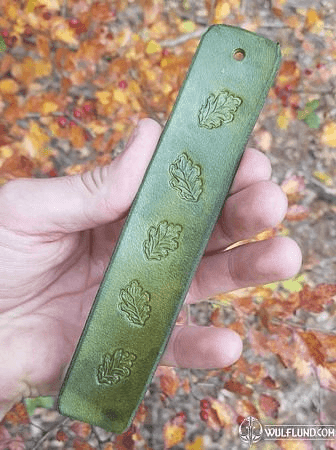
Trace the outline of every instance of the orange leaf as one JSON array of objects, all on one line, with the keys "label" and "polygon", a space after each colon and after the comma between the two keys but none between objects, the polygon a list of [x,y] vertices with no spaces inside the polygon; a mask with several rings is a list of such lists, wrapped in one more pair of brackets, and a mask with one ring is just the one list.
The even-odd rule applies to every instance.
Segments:
[{"label": "orange leaf", "polygon": [[334,335],[329,335],[314,331],[314,333],[322,345],[325,354],[327,359],[336,361],[336,336]]},{"label": "orange leaf", "polygon": [[177,376],[176,372],[173,368],[166,366],[159,366],[156,372],[156,376],[160,376],[160,387],[163,393],[170,398],[174,397],[180,385],[180,381],[178,376]]},{"label": "orange leaf", "polygon": [[256,310],[258,306],[252,301],[252,297],[246,297],[242,298],[237,298],[233,300],[232,304],[235,309],[239,315],[248,315],[253,314]]},{"label": "orange leaf", "polygon": [[35,78],[36,77],[35,68],[35,62],[33,58],[29,57],[25,57],[21,63],[17,62],[16,63],[12,65],[11,72],[14,77],[19,81],[27,86],[30,85]]},{"label": "orange leaf", "polygon": [[281,188],[283,191],[287,196],[289,204],[293,204],[298,202],[302,197],[305,189],[305,181],[303,176],[293,175],[284,180],[281,184]]},{"label": "orange leaf", "polygon": [[82,148],[85,144],[86,140],[85,136],[85,132],[81,127],[76,124],[70,127],[69,139],[71,142],[74,148]]},{"label": "orange leaf", "polygon": [[16,94],[19,90],[19,86],[17,82],[15,80],[7,78],[0,81],[0,93],[6,95],[12,95]]},{"label": "orange leaf", "polygon": [[88,442],[84,441],[83,440],[79,438],[75,438],[73,441],[72,446],[74,450],[95,450]]},{"label": "orange leaf", "polygon": [[209,398],[210,406],[209,412],[209,416],[207,422],[208,426],[213,429],[218,431],[222,428],[226,427],[228,428],[232,428],[232,425],[235,424],[236,416],[235,412],[230,405],[212,398]]},{"label": "orange leaf", "polygon": [[245,399],[239,399],[237,403],[236,404],[236,412],[240,415],[244,417],[252,416],[256,418],[259,418],[259,413],[256,407],[249,401]]},{"label": "orange leaf", "polygon": [[233,392],[243,395],[252,395],[253,391],[252,389],[248,387],[237,381],[232,380],[228,380],[224,385],[224,389]]},{"label": "orange leaf", "polygon": [[285,217],[287,221],[298,221],[306,219],[309,216],[310,210],[309,208],[303,205],[297,205],[297,204],[289,206]]},{"label": "orange leaf", "polygon": [[49,58],[50,56],[50,51],[49,42],[48,38],[40,34],[36,37],[36,44],[38,52],[41,58]]},{"label": "orange leaf", "polygon": [[103,450],[114,450],[117,448],[115,447],[114,447],[113,443],[109,442],[105,444],[103,448]]},{"label": "orange leaf", "polygon": [[300,80],[301,74],[297,61],[293,60],[287,60],[282,63],[280,68],[276,82],[276,85],[281,88],[289,85],[293,87],[297,86]]},{"label": "orange leaf", "polygon": [[136,433],[136,427],[132,424],[130,428],[119,436],[118,434],[114,442],[113,449],[120,450],[134,450],[135,446],[135,441],[133,438]]},{"label": "orange leaf", "polygon": [[2,58],[0,61],[0,77],[3,77],[11,68],[12,64],[16,62],[16,59],[12,58],[14,57],[8,53],[4,53],[2,56]]},{"label": "orange leaf", "polygon": [[188,378],[184,378],[182,381],[181,386],[186,394],[189,394],[191,392],[190,381]]},{"label": "orange leaf", "polygon": [[77,421],[76,421],[71,424],[70,428],[78,437],[86,439],[91,433],[91,426],[88,424],[83,422]]},{"label": "orange leaf", "polygon": [[164,4],[163,0],[141,0],[141,5],[143,9],[144,15],[144,23],[147,27],[156,22],[159,18],[163,9],[164,5]]},{"label": "orange leaf", "polygon": [[56,434],[56,440],[63,442],[69,441],[68,440],[69,438],[67,434],[62,430],[58,430]]},{"label": "orange leaf", "polygon": [[112,20],[113,20],[114,16],[111,5],[110,6],[109,2],[105,3],[104,1],[96,1],[94,2],[93,2],[89,12],[91,18],[97,21],[98,22],[108,22]]},{"label": "orange leaf", "polygon": [[266,415],[270,417],[277,418],[278,416],[278,410],[280,406],[280,404],[277,399],[269,395],[265,394],[261,394],[259,398],[259,405],[261,409]]},{"label": "orange leaf", "polygon": [[133,422],[137,425],[144,422],[146,420],[148,413],[148,409],[145,405],[143,401],[142,401],[138,409],[134,418]]},{"label": "orange leaf", "polygon": [[278,387],[278,386],[275,380],[269,376],[263,378],[262,383],[263,386],[270,389],[277,389]]},{"label": "orange leaf", "polygon": [[265,356],[269,354],[270,352],[265,334],[251,327],[248,331],[248,339],[253,351],[256,355]]},{"label": "orange leaf", "polygon": [[15,404],[11,410],[5,415],[4,420],[11,424],[15,425],[22,424],[28,424],[30,423],[30,419],[24,403],[20,402],[20,403]]},{"label": "orange leaf", "polygon": [[318,313],[323,311],[324,307],[330,303],[332,298],[336,293],[336,285],[320,284],[313,289],[308,285],[304,285],[302,290],[299,292],[300,304],[299,308],[303,308],[309,311]]},{"label": "orange leaf", "polygon": [[186,431],[185,426],[182,424],[176,424],[171,421],[170,421],[164,425],[163,431],[163,435],[165,447],[163,448],[168,449],[169,449],[175,445],[176,445],[183,441]]}]

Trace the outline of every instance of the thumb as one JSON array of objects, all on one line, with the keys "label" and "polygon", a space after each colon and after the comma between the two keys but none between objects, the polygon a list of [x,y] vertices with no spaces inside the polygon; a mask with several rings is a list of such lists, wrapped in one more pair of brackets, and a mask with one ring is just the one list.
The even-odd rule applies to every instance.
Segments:
[{"label": "thumb", "polygon": [[148,118],[140,121],[124,151],[107,166],[98,167],[91,171],[76,175],[47,179],[37,179],[21,178],[10,181],[0,188],[0,210],[7,212],[1,215],[0,224],[16,231],[22,231],[29,234],[46,234],[51,233],[55,235],[85,230],[117,220],[123,217],[129,208],[136,194],[155,149],[161,133],[161,126],[155,121]]}]

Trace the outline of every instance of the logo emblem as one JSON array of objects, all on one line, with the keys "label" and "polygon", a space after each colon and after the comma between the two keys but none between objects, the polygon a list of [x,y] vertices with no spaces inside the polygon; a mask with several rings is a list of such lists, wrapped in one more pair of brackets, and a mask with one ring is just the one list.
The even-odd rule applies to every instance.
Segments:
[{"label": "logo emblem", "polygon": [[249,416],[243,420],[239,427],[239,432],[240,438],[242,442],[246,443],[250,446],[255,443],[261,440],[263,432],[263,428],[259,420],[251,416]]}]

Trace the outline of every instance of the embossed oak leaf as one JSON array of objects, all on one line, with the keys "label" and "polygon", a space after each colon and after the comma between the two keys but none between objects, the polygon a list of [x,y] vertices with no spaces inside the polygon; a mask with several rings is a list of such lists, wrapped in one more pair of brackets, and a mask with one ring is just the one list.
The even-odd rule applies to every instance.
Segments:
[{"label": "embossed oak leaf", "polygon": [[127,317],[132,323],[137,325],[144,326],[146,321],[150,316],[151,308],[149,304],[150,297],[148,292],[144,291],[137,280],[134,280],[129,283],[125,289],[121,289],[120,292],[119,297],[121,301],[118,306],[125,313]]},{"label": "embossed oak leaf", "polygon": [[231,122],[234,118],[234,113],[241,104],[242,100],[238,97],[236,97],[225,90],[216,95],[210,94],[205,103],[200,109],[198,117],[200,126],[210,129],[216,128],[224,124]]},{"label": "embossed oak leaf", "polygon": [[149,259],[161,260],[161,258],[165,257],[172,251],[176,250],[178,247],[178,241],[180,234],[182,230],[182,226],[178,224],[170,224],[166,221],[161,221],[157,227],[150,227],[148,234],[148,239],[144,241],[143,247],[145,255]]},{"label": "embossed oak leaf", "polygon": [[108,353],[104,355],[103,359],[103,363],[98,367],[97,378],[99,383],[104,384],[113,385],[118,383],[130,375],[130,369],[133,365],[133,361],[136,359],[136,355],[132,353],[125,351],[121,348],[115,351],[112,355]]},{"label": "embossed oak leaf", "polygon": [[201,169],[199,165],[193,164],[193,161],[188,157],[186,153],[183,153],[175,162],[171,164],[169,170],[172,177],[170,184],[173,188],[177,190],[181,198],[188,201],[197,202],[202,191]]}]

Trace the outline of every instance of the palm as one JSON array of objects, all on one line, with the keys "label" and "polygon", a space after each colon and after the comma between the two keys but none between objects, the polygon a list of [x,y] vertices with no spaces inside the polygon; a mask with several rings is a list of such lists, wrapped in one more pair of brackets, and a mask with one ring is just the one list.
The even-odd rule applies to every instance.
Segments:
[{"label": "palm", "polygon": [[[9,345],[0,347],[0,359],[7,361],[6,367],[16,366],[18,358],[17,349],[23,348],[27,365],[32,361],[28,383],[31,392],[25,395],[36,394],[36,390],[41,395],[58,394],[64,370],[70,360],[83,328],[90,309],[124,221],[120,221],[83,232],[72,233],[52,242],[40,241],[27,236],[13,234],[9,241],[15,243],[15,249],[22,249],[19,253],[13,249],[0,249],[6,253],[6,266],[0,267],[0,277],[2,289],[2,304],[0,310],[0,320],[4,327],[0,334],[8,340]],[[27,296],[21,294],[28,286],[32,286]],[[34,253],[26,253],[27,248],[34,248]],[[8,280],[8,267],[12,267],[9,282]],[[8,243],[8,235],[4,236]]]}]

